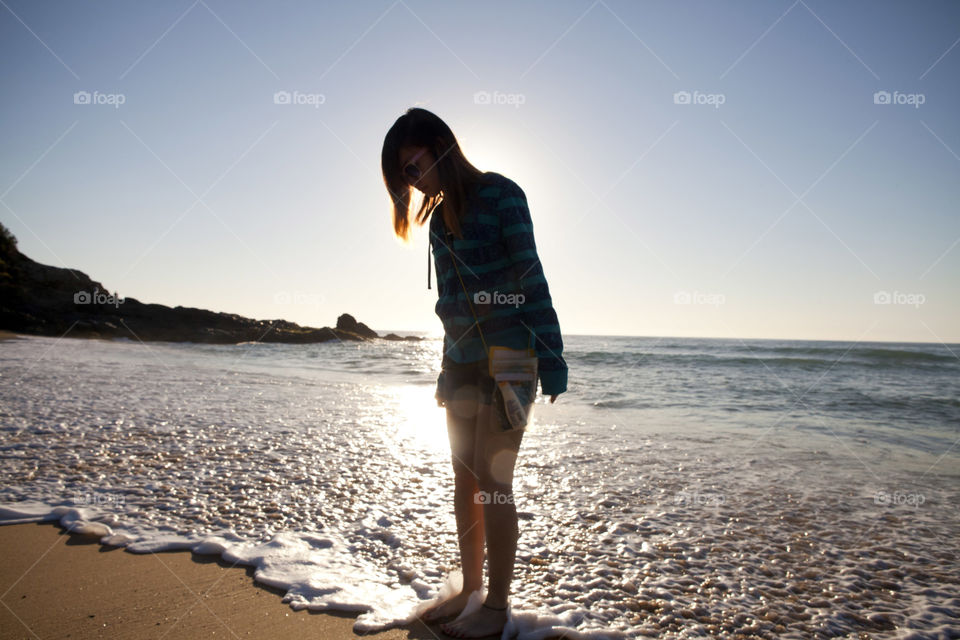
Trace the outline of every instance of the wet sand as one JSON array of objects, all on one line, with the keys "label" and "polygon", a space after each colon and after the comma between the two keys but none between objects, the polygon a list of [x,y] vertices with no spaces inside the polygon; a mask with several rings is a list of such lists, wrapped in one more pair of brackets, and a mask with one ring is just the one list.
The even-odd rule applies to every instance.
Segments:
[{"label": "wet sand", "polygon": [[[332,640],[357,637],[352,631],[355,614],[295,611],[281,601],[283,593],[253,581],[253,568],[242,566],[233,567],[216,556],[201,556],[182,551],[145,554],[130,553],[66,531],[50,522],[0,526],[0,544],[5,559],[0,564],[0,638],[68,638],[76,640],[95,638],[190,638],[209,637],[265,639],[306,637]],[[432,630],[421,623],[363,637],[385,640],[446,637],[438,627]]]}]

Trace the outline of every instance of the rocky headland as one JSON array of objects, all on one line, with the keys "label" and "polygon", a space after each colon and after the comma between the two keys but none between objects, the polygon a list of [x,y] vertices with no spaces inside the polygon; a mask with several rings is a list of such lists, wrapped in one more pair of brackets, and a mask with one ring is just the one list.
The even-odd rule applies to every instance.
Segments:
[{"label": "rocky headland", "polygon": [[20,252],[14,236],[0,224],[0,329],[26,334],[92,338],[126,338],[144,341],[169,341],[225,344],[245,342],[292,343],[313,343],[334,340],[420,340],[414,336],[400,337],[392,333],[382,336],[349,314],[340,314],[335,327],[306,327],[284,320],[256,320],[238,315],[188,307],[143,303],[129,296],[121,297],[79,270],[39,264]]}]

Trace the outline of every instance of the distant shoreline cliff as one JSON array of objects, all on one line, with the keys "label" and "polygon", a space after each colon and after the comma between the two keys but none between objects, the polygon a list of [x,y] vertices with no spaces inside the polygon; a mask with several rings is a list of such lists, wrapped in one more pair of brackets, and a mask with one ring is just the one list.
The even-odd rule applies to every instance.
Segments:
[{"label": "distant shoreline cliff", "polygon": [[0,223],[0,329],[33,335],[93,338],[127,338],[145,341],[166,341],[229,344],[244,342],[289,343],[312,343],[340,340],[358,341],[376,339],[401,340],[419,340],[418,336],[402,337],[392,334],[381,336],[348,314],[338,316],[336,327],[305,327],[283,320],[256,320],[238,315],[179,306],[173,308],[158,304],[144,304],[132,297],[119,297],[81,271],[39,264],[20,252],[14,236]]}]

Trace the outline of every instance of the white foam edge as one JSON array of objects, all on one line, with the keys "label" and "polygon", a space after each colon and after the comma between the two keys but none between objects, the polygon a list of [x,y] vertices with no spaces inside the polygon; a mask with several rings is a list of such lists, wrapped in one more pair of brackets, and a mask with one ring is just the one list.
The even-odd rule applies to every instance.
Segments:
[{"label": "white foam edge", "polygon": [[[460,591],[463,576],[456,570],[445,576],[438,591],[418,578],[407,584],[390,584],[357,574],[355,559],[344,561],[350,556],[349,545],[336,534],[280,532],[266,542],[252,543],[229,531],[208,535],[181,535],[152,531],[147,535],[127,535],[98,520],[110,518],[117,529],[126,529],[111,517],[87,508],[49,505],[35,500],[0,505],[0,525],[55,521],[67,531],[98,538],[101,544],[126,548],[129,552],[142,554],[185,549],[200,555],[220,555],[225,562],[254,567],[254,581],[286,592],[282,600],[294,609],[350,611],[361,613],[354,625],[354,633],[369,633],[414,623],[426,609]],[[508,606],[508,620],[501,639],[538,640],[559,635],[572,639],[618,639],[626,637],[622,633],[580,632],[572,628],[580,622],[572,611],[559,615],[542,615],[531,612],[515,612]],[[478,610],[485,598],[484,590],[472,593],[458,619]],[[371,574],[383,574],[380,566],[370,566]],[[353,578],[353,582],[344,581],[344,575]]]}]

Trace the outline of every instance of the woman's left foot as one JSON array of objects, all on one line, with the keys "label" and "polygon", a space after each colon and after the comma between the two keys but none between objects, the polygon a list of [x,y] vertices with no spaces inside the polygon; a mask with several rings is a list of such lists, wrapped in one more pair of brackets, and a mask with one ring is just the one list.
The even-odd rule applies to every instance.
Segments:
[{"label": "woman's left foot", "polygon": [[449,635],[458,638],[479,638],[502,633],[507,620],[507,610],[496,610],[483,605],[476,611],[458,621],[441,624],[441,629]]}]

